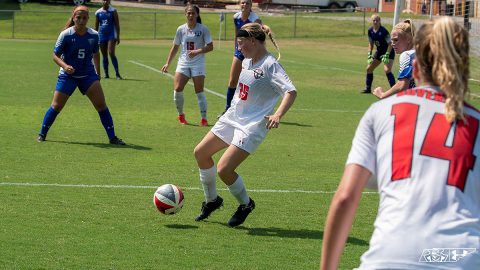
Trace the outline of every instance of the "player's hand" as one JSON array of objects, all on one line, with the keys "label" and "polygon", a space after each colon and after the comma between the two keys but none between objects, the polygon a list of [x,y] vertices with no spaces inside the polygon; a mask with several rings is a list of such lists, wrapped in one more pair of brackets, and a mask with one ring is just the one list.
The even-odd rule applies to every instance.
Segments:
[{"label": "player's hand", "polygon": [[377,87],[372,91],[372,95],[373,94],[380,99],[384,98],[383,97],[383,88],[381,87]]},{"label": "player's hand", "polygon": [[193,58],[201,53],[201,50],[189,50],[187,53],[187,54],[189,58]]},{"label": "player's hand", "polygon": [[68,74],[72,74],[76,71],[75,70],[72,66],[68,65],[64,68],[64,71]]},{"label": "player's hand", "polygon": [[267,119],[266,127],[267,129],[278,128],[279,126],[280,120],[280,116],[279,116],[275,114],[274,115],[270,115],[263,117],[266,119]]},{"label": "player's hand", "polygon": [[117,45],[121,44],[120,43],[120,37],[117,37],[116,42]]},{"label": "player's hand", "polygon": [[162,72],[164,73],[168,73],[168,69],[169,65],[167,64],[165,64],[161,69]]},{"label": "player's hand", "polygon": [[388,64],[390,60],[389,57],[389,52],[386,52],[382,57],[382,61],[384,64]]},{"label": "player's hand", "polygon": [[368,65],[372,64],[373,60],[373,57],[371,52],[369,52],[367,56],[367,63]]}]

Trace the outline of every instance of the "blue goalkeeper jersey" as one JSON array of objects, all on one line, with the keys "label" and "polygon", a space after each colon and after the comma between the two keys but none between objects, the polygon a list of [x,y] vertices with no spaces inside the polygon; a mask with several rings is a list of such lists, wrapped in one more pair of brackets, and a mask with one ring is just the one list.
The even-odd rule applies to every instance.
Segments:
[{"label": "blue goalkeeper jersey", "polygon": [[[87,32],[83,35],[78,35],[75,31],[73,26],[61,32],[54,47],[54,53],[62,58],[65,63],[73,67],[76,71],[70,75],[77,78],[86,76],[91,73],[95,73],[95,69],[92,60],[94,54],[98,53],[99,49],[98,41],[100,40],[97,32],[91,28],[87,28]],[[60,69],[59,74],[67,74],[61,67]]]}]

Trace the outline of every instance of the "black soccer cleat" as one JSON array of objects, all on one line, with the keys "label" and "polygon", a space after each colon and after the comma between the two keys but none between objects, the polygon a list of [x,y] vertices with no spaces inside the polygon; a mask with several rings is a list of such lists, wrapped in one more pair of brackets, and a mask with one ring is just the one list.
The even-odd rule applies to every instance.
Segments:
[{"label": "black soccer cleat", "polygon": [[116,76],[117,81],[118,80],[123,80],[123,79],[118,73]]},{"label": "black soccer cleat", "polygon": [[202,202],[201,212],[195,219],[195,221],[200,221],[208,218],[212,212],[213,212],[223,206],[223,198],[222,198],[219,196],[217,196],[217,197],[214,201],[210,202]]},{"label": "black soccer cleat", "polygon": [[112,138],[111,138],[109,142],[111,143],[109,144],[118,145],[126,145],[126,143],[121,139],[116,136]]},{"label": "black soccer cleat", "polygon": [[246,205],[244,204],[239,206],[228,222],[229,227],[235,227],[240,225],[244,223],[244,222],[248,216],[255,208],[255,203],[253,199],[249,198],[250,200],[248,204]]},{"label": "black soccer cleat", "polygon": [[104,79],[109,79],[110,77],[107,73],[104,77]]},{"label": "black soccer cleat", "polygon": [[41,134],[39,134],[37,138],[37,142],[44,142],[46,140],[46,136]]},{"label": "black soccer cleat", "polygon": [[363,94],[367,94],[371,93],[371,89],[367,89],[368,88],[359,91],[361,92],[359,93]]}]

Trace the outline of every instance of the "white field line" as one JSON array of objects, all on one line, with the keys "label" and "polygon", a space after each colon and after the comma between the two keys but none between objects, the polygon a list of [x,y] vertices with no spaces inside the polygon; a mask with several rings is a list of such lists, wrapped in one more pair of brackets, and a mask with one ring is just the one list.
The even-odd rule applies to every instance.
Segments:
[{"label": "white field line", "polygon": [[[292,108],[291,111],[308,111],[315,112],[313,111],[324,112],[345,113],[362,113],[365,111],[356,111],[344,110],[324,109],[300,109]],[[166,76],[172,79],[173,81],[174,76],[168,73],[165,73],[155,68],[144,64],[133,60],[129,60],[130,63],[143,67]],[[226,100],[226,96],[215,91],[207,88],[204,88],[205,91],[222,98]],[[187,82],[191,85],[193,85],[192,81]]]},{"label": "white field line", "polygon": [[[143,67],[149,69],[153,71],[169,77],[173,80],[174,76],[168,73],[165,73],[153,67],[140,63],[139,62],[130,60],[129,62]],[[226,96],[224,95],[204,87],[204,89],[205,91],[217,96],[222,97],[220,98],[226,99]],[[189,80],[188,84],[192,85],[194,84],[190,81]]]},{"label": "white field line", "polygon": [[[0,186],[16,186],[39,187],[60,187],[83,188],[88,188],[111,189],[156,189],[158,186],[150,186],[128,185],[98,185],[76,184],[69,184],[47,183],[36,183],[8,182],[0,182]],[[316,194],[334,194],[336,191],[319,191],[297,190],[286,190],[264,189],[248,189],[249,192],[264,193],[293,193]],[[188,190],[201,191],[202,189],[195,187],[180,187],[184,190]],[[367,191],[362,194],[377,194],[377,192]],[[217,190],[228,191],[228,189],[224,188],[220,188]]]}]

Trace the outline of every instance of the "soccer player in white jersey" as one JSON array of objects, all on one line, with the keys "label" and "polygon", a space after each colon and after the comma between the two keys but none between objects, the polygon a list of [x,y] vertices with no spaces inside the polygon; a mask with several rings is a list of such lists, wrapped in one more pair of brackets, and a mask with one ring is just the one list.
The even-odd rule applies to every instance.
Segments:
[{"label": "soccer player in white jersey", "polygon": [[399,61],[400,68],[399,69],[398,80],[389,90],[385,91],[380,87],[375,88],[372,93],[379,98],[384,98],[406,89],[415,87],[415,82],[412,76],[412,70],[413,60],[415,56],[415,51],[413,48],[413,43],[415,30],[410,18],[404,21],[395,25],[392,31],[392,46],[397,54],[400,54]]},{"label": "soccer player in white jersey", "polygon": [[235,26],[234,37],[234,55],[232,61],[230,72],[229,82],[227,90],[225,111],[222,114],[226,112],[231,105],[231,102],[234,96],[238,81],[239,76],[242,69],[242,62],[245,57],[238,49],[237,43],[236,39],[237,33],[241,28],[244,24],[255,22],[261,24],[261,20],[256,13],[252,11],[252,0],[240,0],[239,2],[241,10],[233,15],[233,22]]},{"label": "soccer player in white jersey", "polygon": [[105,74],[105,78],[109,78],[109,73],[108,68],[109,64],[108,59],[109,55],[116,73],[116,79],[120,80],[123,78],[120,76],[119,69],[118,60],[116,56],[115,51],[116,45],[120,45],[120,25],[119,18],[117,10],[110,5],[111,0],[102,0],[102,8],[98,9],[95,13],[96,20],[95,23],[95,30],[97,30],[99,34],[99,40],[100,48],[103,58],[103,65]]},{"label": "soccer player in white jersey", "polygon": [[468,32],[448,16],[421,25],[414,41],[416,56],[413,66],[413,75],[419,87],[402,91],[390,97],[373,104],[364,115],[357,129],[341,182],[331,204],[324,231],[321,266],[322,270],[337,269],[364,187],[372,174],[377,178],[380,199],[379,208],[369,249],[361,258],[360,269],[480,269],[480,159],[480,111],[465,102],[468,91],[469,67],[469,45]]},{"label": "soccer player in white jersey", "polygon": [[125,143],[115,135],[113,120],[105,100],[104,93],[100,84],[100,74],[99,37],[96,31],[86,26],[89,18],[89,12],[87,6],[78,6],[74,8],[71,16],[67,22],[65,30],[61,32],[56,42],[53,54],[53,60],[60,68],[58,79],[52,102],[44,117],[39,135],[36,141],[41,142],[46,140],[47,133],[54,122],[57,116],[66,104],[69,98],[78,86],[81,93],[87,96],[99,114],[101,122],[104,127],[109,139],[110,144],[125,145]]},{"label": "soccer player in white jersey", "polygon": [[[278,51],[278,47],[269,27],[255,23],[244,24],[237,34],[238,49],[245,55],[238,84],[231,107],[220,118],[211,130],[195,148],[194,153],[199,168],[200,180],[204,190],[205,200],[202,204],[201,212],[195,220],[199,221],[208,218],[210,214],[223,204],[223,199],[217,194],[216,185],[216,173],[220,176],[221,180],[227,185],[230,192],[236,199],[239,205],[236,211],[228,222],[229,226],[234,227],[242,224],[255,207],[255,203],[248,195],[242,177],[235,172],[236,168],[251,154],[253,153],[265,138],[269,129],[278,128],[281,119],[292,105],[296,97],[296,89],[281,65],[267,50],[265,46],[265,40],[268,36]],[[226,148],[216,167],[212,158],[214,154]],[[278,108],[274,111],[275,106],[280,98],[283,98]]]},{"label": "soccer player in white jersey", "polygon": [[208,126],[207,115],[207,100],[204,91],[204,82],[206,73],[205,64],[205,54],[213,50],[213,42],[209,30],[205,25],[201,24],[200,11],[198,6],[188,4],[185,9],[185,14],[188,22],[180,26],[177,29],[173,44],[168,56],[166,63],[162,68],[162,72],[168,72],[168,68],[180,46],[181,51],[174,78],[174,100],[178,114],[178,121],[184,125],[189,123],[186,120],[183,108],[184,106],[184,99],[183,90],[189,79],[192,78],[200,110],[201,117],[200,126]]}]

